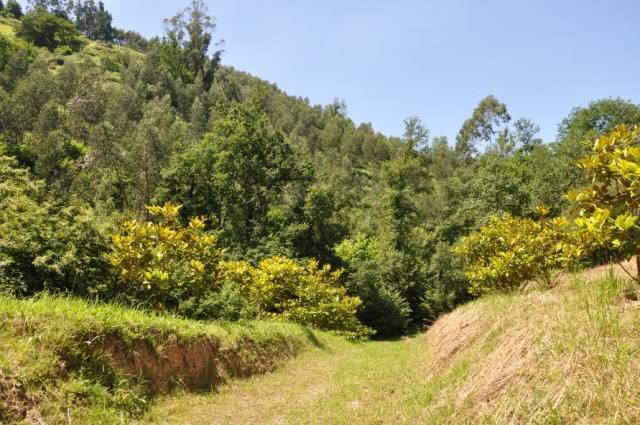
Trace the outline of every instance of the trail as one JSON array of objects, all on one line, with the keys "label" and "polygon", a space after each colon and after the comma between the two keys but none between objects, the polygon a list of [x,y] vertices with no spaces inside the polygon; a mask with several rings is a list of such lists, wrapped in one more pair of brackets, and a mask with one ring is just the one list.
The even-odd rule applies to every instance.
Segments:
[{"label": "trail", "polygon": [[326,340],[325,346],[311,350],[290,362],[274,373],[244,381],[235,381],[218,389],[216,393],[200,394],[186,393],[159,399],[142,423],[174,424],[296,424],[415,423],[425,400],[424,381],[421,377],[420,367],[424,360],[421,347],[424,343],[424,336],[387,342],[370,342],[352,343],[336,339]]}]

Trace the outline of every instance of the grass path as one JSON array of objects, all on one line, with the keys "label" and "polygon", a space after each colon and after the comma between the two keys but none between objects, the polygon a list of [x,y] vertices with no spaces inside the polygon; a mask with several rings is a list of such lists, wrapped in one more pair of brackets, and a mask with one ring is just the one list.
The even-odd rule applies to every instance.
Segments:
[{"label": "grass path", "polygon": [[430,392],[426,386],[426,380],[420,370],[425,361],[422,346],[425,342],[423,335],[414,338],[385,342],[350,343],[339,339],[328,338],[323,341],[324,346],[307,352],[274,373],[244,381],[237,381],[219,389],[218,393],[200,394],[179,394],[158,400],[145,419],[143,423],[178,424],[314,424],[327,423],[338,424],[415,423],[430,398]]}]

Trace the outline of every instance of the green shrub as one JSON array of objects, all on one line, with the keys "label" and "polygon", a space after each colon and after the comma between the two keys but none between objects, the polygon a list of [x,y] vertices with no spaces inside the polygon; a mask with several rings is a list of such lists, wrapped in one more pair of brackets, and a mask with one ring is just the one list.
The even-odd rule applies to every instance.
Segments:
[{"label": "green shrub", "polygon": [[248,298],[246,298],[238,286],[231,284],[225,284],[220,287],[218,291],[210,291],[200,297],[194,297],[179,302],[178,313],[182,316],[191,318],[197,320],[214,320],[233,321],[255,319],[257,315],[255,307]]},{"label": "green shrub", "polygon": [[0,156],[0,286],[14,294],[29,295],[44,290],[71,292],[81,294],[89,294],[95,291],[100,281],[108,279],[109,269],[103,255],[107,249],[106,240],[95,226],[96,218],[90,209],[77,206],[59,207],[48,199],[44,190],[44,182],[32,179],[28,170],[21,169],[14,158]]},{"label": "green shrub", "polygon": [[58,47],[54,50],[54,54],[58,56],[69,56],[73,54],[71,47],[64,45],[66,46],[62,46]]},{"label": "green shrub", "polygon": [[362,303],[358,311],[358,318],[365,325],[376,331],[376,337],[383,338],[395,337],[406,333],[410,324],[412,311],[408,303],[397,290],[385,286],[380,281],[375,264],[370,264],[371,267],[361,267],[350,276],[349,292],[361,299]]}]

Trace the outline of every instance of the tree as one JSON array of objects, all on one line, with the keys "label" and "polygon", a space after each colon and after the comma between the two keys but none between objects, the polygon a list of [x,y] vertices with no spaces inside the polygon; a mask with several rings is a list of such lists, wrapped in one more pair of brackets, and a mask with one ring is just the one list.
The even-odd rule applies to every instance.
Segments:
[{"label": "tree", "polygon": [[73,51],[78,51],[82,48],[84,43],[80,38],[80,34],[73,24],[66,20],[58,17],[42,9],[36,9],[26,14],[22,20],[22,24],[16,33],[20,37],[30,42],[39,47],[44,47],[52,51],[61,46],[67,46]]},{"label": "tree", "polygon": [[69,1],[65,0],[29,0],[28,2],[32,9],[32,10],[36,10],[40,9],[51,13],[58,17],[68,20],[70,15],[73,10],[74,5],[73,0]]},{"label": "tree", "polygon": [[204,139],[174,158],[172,165],[164,174],[162,198],[185,204],[184,212],[189,215],[201,215],[209,218],[211,225],[220,230],[224,244],[241,251],[259,246],[263,239],[269,235],[269,212],[282,198],[285,188],[304,179],[304,170],[299,167],[293,149],[280,132],[274,130],[267,117],[261,110],[259,97],[254,97],[251,101],[233,105],[224,117],[215,121],[211,132],[205,135]]},{"label": "tree", "polygon": [[543,142],[543,140],[535,136],[540,132],[540,127],[530,119],[526,118],[521,118],[513,123],[515,142],[516,140],[516,146],[526,152],[532,151],[535,147],[540,146]]},{"label": "tree", "polygon": [[99,0],[98,5],[98,9],[96,13],[95,20],[95,27],[93,33],[96,39],[109,42],[113,41],[114,35],[114,29],[112,25],[112,21],[113,19],[111,13],[106,10],[103,2]]},{"label": "tree", "polygon": [[199,72],[209,88],[213,80],[213,73],[218,66],[222,52],[221,50],[214,51],[210,58],[209,53],[212,46],[213,37],[216,27],[215,19],[209,15],[208,8],[203,0],[192,0],[191,5],[171,18],[165,20],[165,37],[162,47],[162,61],[175,78],[180,78],[185,82],[193,82]]},{"label": "tree", "polygon": [[620,124],[631,125],[637,124],[640,120],[640,106],[626,100],[619,98],[608,98],[590,102],[587,107],[580,107],[574,108],[568,116],[564,118],[558,130],[557,140],[576,140],[582,142],[589,140],[594,140],[599,136],[603,136],[607,134]]},{"label": "tree", "polygon": [[465,121],[457,136],[456,143],[456,150],[461,158],[466,159],[472,158],[480,152],[480,143],[490,144],[497,131],[496,127],[508,123],[511,119],[505,104],[501,103],[494,96],[490,95],[482,99],[470,118]]},{"label": "tree", "polygon": [[21,19],[23,16],[22,6],[20,4],[17,0],[8,0],[4,11],[8,13],[10,17],[12,17],[16,19]]},{"label": "tree", "polygon": [[423,126],[419,118],[415,116],[404,119],[405,129],[403,137],[404,140],[411,149],[423,152],[429,148],[429,130]]}]

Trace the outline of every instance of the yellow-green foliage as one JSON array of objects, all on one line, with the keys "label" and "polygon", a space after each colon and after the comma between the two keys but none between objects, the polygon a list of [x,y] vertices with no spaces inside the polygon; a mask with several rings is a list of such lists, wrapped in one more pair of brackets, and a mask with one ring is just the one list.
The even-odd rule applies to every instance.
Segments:
[{"label": "yellow-green foliage", "polygon": [[528,282],[534,280],[548,288],[554,284],[553,270],[557,268],[565,267],[573,260],[581,257],[584,251],[578,234],[570,231],[568,221],[563,217],[551,219],[547,217],[549,210],[539,206],[537,210],[541,220],[534,220],[527,218],[518,218],[506,213],[501,217],[492,217],[487,224],[478,231],[465,238],[453,249],[455,253],[464,257],[467,263],[465,273],[471,284],[470,292],[478,295],[495,291],[510,291],[521,287]]},{"label": "yellow-green foliage", "polygon": [[578,161],[578,167],[585,172],[593,184],[582,190],[569,193],[568,197],[580,205],[580,216],[576,221],[577,225],[588,233],[598,245],[614,249],[628,258],[639,253],[640,229],[637,222],[640,211],[640,130],[637,126],[633,128],[621,125],[606,136],[598,139],[593,143],[591,155]]},{"label": "yellow-green foliage", "polygon": [[243,292],[255,305],[261,317],[294,322],[299,323],[323,330],[334,330],[351,337],[361,337],[370,335],[372,331],[359,323],[356,317],[357,308],[362,303],[359,298],[346,295],[346,290],[336,284],[342,271],[332,271],[329,266],[320,267],[316,261],[309,261],[304,267],[289,259],[281,257],[274,257],[262,261],[256,268],[243,261],[223,262],[220,266],[220,275],[223,282],[240,286]]},{"label": "yellow-green foliage", "polygon": [[163,206],[146,207],[155,220],[154,222],[127,221],[122,224],[120,234],[113,236],[113,250],[109,255],[109,260],[115,269],[122,283],[126,285],[125,292],[133,292],[138,299],[153,301],[158,309],[173,308],[179,299],[201,294],[212,289],[217,283],[218,266],[222,251],[216,247],[217,238],[205,232],[205,221],[201,218],[192,218],[187,228],[181,228],[177,221],[180,207],[168,203]]}]

